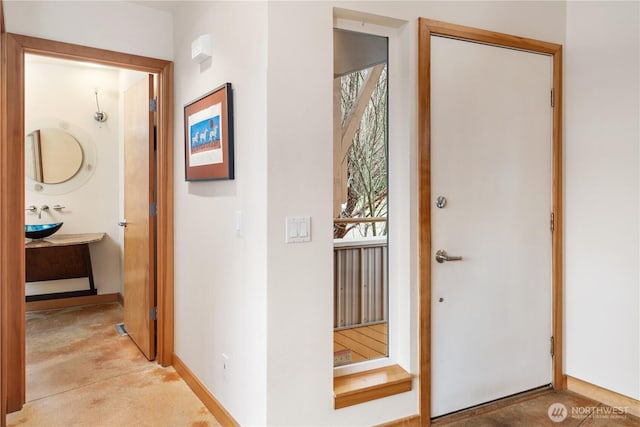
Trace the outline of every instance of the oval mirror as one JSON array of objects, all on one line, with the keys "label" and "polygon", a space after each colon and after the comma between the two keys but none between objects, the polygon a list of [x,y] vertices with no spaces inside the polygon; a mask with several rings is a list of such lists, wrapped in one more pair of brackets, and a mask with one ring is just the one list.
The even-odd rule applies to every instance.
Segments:
[{"label": "oval mirror", "polygon": [[26,136],[26,166],[25,170],[27,177],[39,183],[50,184],[58,184],[68,181],[78,173],[83,163],[83,151],[79,142],[70,134],[64,130],[52,128],[34,130]]},{"label": "oval mirror", "polygon": [[91,138],[83,129],[67,122],[54,119],[45,119],[39,118],[36,123],[27,123],[25,142],[25,180],[26,190],[43,194],[54,195],[66,194],[79,188],[89,180],[95,168],[97,159],[97,151]]}]

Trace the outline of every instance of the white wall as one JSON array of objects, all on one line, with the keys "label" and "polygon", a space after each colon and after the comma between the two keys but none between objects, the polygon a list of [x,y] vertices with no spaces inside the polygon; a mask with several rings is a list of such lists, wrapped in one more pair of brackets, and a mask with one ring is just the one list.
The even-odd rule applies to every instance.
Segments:
[{"label": "white wall", "polygon": [[[269,2],[268,53],[269,57],[268,86],[268,355],[267,421],[269,425],[372,425],[416,414],[419,404],[417,390],[339,410],[333,410],[332,323],[333,310],[332,289],[332,114],[332,6],[336,6],[395,18],[409,22],[404,29],[399,29],[401,68],[392,72],[408,86],[400,85],[403,97],[389,107],[406,112],[403,124],[408,129],[400,139],[390,141],[390,222],[390,252],[397,251],[407,257],[394,259],[390,266],[390,286],[394,288],[392,310],[400,311],[395,320],[405,326],[403,330],[391,325],[391,339],[399,332],[404,348],[392,347],[392,357],[413,373],[417,372],[417,354],[418,336],[416,232],[417,228],[416,196],[417,192],[416,169],[417,18],[426,17],[560,43],[564,43],[565,25],[565,3],[555,2]],[[310,215],[312,219],[312,242],[305,244],[284,244],[284,218],[289,215]]]},{"label": "white wall", "polygon": [[[42,212],[40,220],[33,212],[25,212],[25,222],[29,224],[64,222],[59,234],[102,232],[107,233],[103,241],[90,245],[95,285],[99,294],[121,292],[120,231],[116,223],[119,203],[118,170],[119,135],[118,92],[118,70],[83,66],[69,61],[47,61],[35,60],[27,62],[25,69],[25,124],[27,133],[40,128],[69,126],[68,131],[85,144],[93,145],[96,155],[96,163],[91,162],[93,173],[87,182],[78,188],[64,194],[56,195],[42,194],[29,189],[25,193],[26,205],[42,206],[59,204],[66,207],[61,211],[50,210]],[[88,289],[88,279],[72,279],[52,282],[40,282],[27,284],[27,294],[54,292]],[[108,121],[100,124],[93,119],[96,107],[93,89],[98,88],[101,110],[108,113]]]},{"label": "white wall", "polygon": [[639,146],[640,134],[640,4],[636,2],[576,2],[567,4],[567,33],[565,51],[566,183],[565,196],[566,282],[565,286],[566,348],[566,374],[634,398],[640,398],[640,170]]},{"label": "white wall", "polygon": [[43,0],[37,1],[5,0],[3,4],[7,32],[20,34],[122,52],[169,60],[173,58],[172,43],[172,19],[170,13],[123,1],[53,1]]},{"label": "white wall", "polygon": [[[266,2],[183,2],[175,10],[175,182],[175,352],[242,425],[264,425],[266,421],[266,292],[267,288],[266,227],[267,180],[266,87]],[[233,87],[235,143],[235,181],[184,182],[184,105],[226,82],[231,82]],[[213,57],[211,62],[200,65],[191,60],[191,42],[205,32],[213,36]],[[235,234],[236,211],[242,211],[243,229],[241,237]],[[229,357],[230,374],[227,381],[223,376],[223,353]]]}]

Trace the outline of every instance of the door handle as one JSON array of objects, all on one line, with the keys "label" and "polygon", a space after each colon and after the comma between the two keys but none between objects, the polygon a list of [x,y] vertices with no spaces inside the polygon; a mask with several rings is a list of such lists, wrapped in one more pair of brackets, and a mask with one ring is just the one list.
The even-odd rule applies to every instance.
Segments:
[{"label": "door handle", "polygon": [[125,219],[121,220],[123,221],[118,221],[118,225],[122,227],[126,227],[127,225],[127,220]]},{"label": "door handle", "polygon": [[435,255],[435,258],[438,263],[442,263],[446,261],[458,261],[462,260],[462,256],[449,256],[445,250],[438,250]]}]

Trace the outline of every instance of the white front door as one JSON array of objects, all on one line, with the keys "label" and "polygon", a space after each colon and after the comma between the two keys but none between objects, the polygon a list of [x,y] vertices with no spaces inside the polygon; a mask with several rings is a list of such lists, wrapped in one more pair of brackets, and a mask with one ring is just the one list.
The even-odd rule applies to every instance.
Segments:
[{"label": "white front door", "polygon": [[[552,234],[550,228],[552,205],[552,57],[544,55],[440,37],[431,36],[431,114],[432,264],[432,416],[435,417],[552,383],[552,358],[549,351],[552,328]],[[461,260],[436,262],[437,250],[445,250],[450,257],[461,256]]]}]

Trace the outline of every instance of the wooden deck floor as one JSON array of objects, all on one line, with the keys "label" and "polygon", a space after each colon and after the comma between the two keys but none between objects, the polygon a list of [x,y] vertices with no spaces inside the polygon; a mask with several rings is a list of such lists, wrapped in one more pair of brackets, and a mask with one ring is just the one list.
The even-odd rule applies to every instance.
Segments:
[{"label": "wooden deck floor", "polygon": [[334,331],[334,366],[336,366],[378,358],[387,356],[387,323],[378,324]]}]

